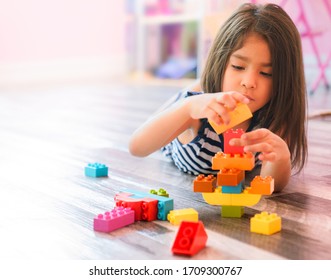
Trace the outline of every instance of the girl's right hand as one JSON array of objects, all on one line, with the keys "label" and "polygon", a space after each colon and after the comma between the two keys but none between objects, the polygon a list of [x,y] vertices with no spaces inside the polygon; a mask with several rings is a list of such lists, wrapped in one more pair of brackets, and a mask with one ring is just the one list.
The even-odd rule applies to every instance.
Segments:
[{"label": "girl's right hand", "polygon": [[219,125],[223,124],[228,125],[231,121],[229,112],[233,111],[236,107],[238,102],[239,103],[249,104],[249,99],[239,92],[232,91],[230,92],[206,93],[188,98],[190,114],[191,118],[196,119],[208,118],[210,120]]}]

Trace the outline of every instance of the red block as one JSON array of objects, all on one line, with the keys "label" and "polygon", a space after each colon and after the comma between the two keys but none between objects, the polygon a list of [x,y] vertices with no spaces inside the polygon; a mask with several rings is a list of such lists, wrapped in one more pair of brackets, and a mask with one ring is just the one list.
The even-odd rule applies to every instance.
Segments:
[{"label": "red block", "polygon": [[135,221],[139,221],[142,220],[142,206],[143,202],[142,199],[132,198],[128,196],[120,194],[116,194],[118,195],[115,195],[116,206],[120,207],[120,206],[124,207],[128,207],[132,209],[135,213]]},{"label": "red block", "polygon": [[178,230],[174,243],[172,247],[172,252],[175,254],[179,254],[193,256],[206,246],[207,239],[208,237],[203,224],[201,221],[196,222],[190,221],[182,221]]},{"label": "red block", "polygon": [[157,200],[150,198],[143,198],[142,201],[142,206],[141,204],[142,210],[141,219],[145,221],[152,221],[157,219],[158,209],[158,200]]},{"label": "red block", "polygon": [[241,146],[231,146],[229,143],[230,140],[234,138],[240,138],[243,133],[244,133],[243,129],[229,129],[223,133],[224,143],[224,153],[229,154],[242,154],[244,153],[243,148],[245,147]]}]

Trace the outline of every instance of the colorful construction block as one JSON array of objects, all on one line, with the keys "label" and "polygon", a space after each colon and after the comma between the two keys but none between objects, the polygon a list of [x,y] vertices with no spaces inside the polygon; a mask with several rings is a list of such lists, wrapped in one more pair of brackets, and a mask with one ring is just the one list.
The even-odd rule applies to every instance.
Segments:
[{"label": "colorful construction block", "polygon": [[158,210],[157,219],[160,220],[167,220],[167,216],[170,210],[173,210],[173,199],[171,198],[166,197],[138,191],[134,190],[126,189],[122,192],[131,194],[135,198],[150,198],[158,200]]},{"label": "colorful construction block", "polygon": [[223,205],[221,208],[221,215],[222,217],[241,218],[244,213],[244,207],[242,206],[229,206]]},{"label": "colorful construction block", "polygon": [[128,207],[132,209],[134,211],[135,215],[135,221],[139,221],[142,220],[142,203],[143,203],[142,199],[133,198],[128,195],[118,194],[116,194],[114,198],[115,202],[116,202],[116,206],[120,207]]},{"label": "colorful construction block", "polygon": [[224,153],[229,154],[243,154],[244,152],[244,147],[242,146],[231,146],[229,143],[230,140],[234,138],[240,138],[243,133],[244,135],[244,133],[243,129],[229,129],[223,133],[224,143]]},{"label": "colorful construction block", "polygon": [[202,193],[202,195],[204,199],[208,204],[213,205],[246,206],[251,206],[256,204],[260,201],[261,195],[257,194],[248,194],[246,190],[239,194],[230,194],[222,193],[222,187],[217,187],[213,193]]},{"label": "colorful construction block", "polygon": [[191,208],[186,208],[188,209],[181,209],[171,210],[167,216],[168,221],[172,224],[174,225],[178,225],[183,221],[193,221],[197,222],[199,220],[198,217],[198,213],[195,209]]},{"label": "colorful construction block", "polygon": [[135,219],[134,218],[134,211],[130,208],[119,207],[115,207],[113,210],[98,215],[94,218],[94,224],[93,226],[95,231],[103,232],[107,233],[130,224],[134,223]]},{"label": "colorful construction block", "polygon": [[141,219],[144,221],[152,221],[157,219],[158,209],[158,200],[150,198],[143,198],[141,207],[142,207]]},{"label": "colorful construction block", "polygon": [[252,117],[253,116],[249,108],[246,104],[240,103],[238,103],[236,108],[232,111],[229,111],[230,116],[231,120],[229,124],[227,125],[223,124],[219,125],[210,120],[209,121],[210,124],[217,134],[220,134],[229,129],[239,124]]},{"label": "colorful construction block", "polygon": [[88,163],[88,164],[85,168],[85,175],[89,177],[107,177],[108,175],[108,167],[104,164],[99,163],[95,162],[97,163]]},{"label": "colorful construction block", "polygon": [[217,174],[217,186],[235,186],[239,184],[240,182],[244,180],[245,176],[245,171],[233,168],[234,169],[228,169],[222,168]]},{"label": "colorful construction block", "polygon": [[176,254],[180,254],[184,255],[193,256],[205,247],[208,237],[203,224],[201,221],[196,222],[186,221],[181,222],[181,223],[172,247],[172,253]]},{"label": "colorful construction block", "polygon": [[242,192],[244,188],[244,183],[243,181],[238,184],[239,185],[233,186],[222,186],[222,193],[237,194],[243,193]]},{"label": "colorful construction block", "polygon": [[214,170],[229,169],[236,168],[234,169],[247,170],[251,170],[254,168],[255,164],[255,159],[253,154],[249,152],[249,153],[231,155],[233,154],[226,154],[222,152],[218,152],[212,159],[212,169]]},{"label": "colorful construction block", "polygon": [[215,176],[211,174],[209,175],[199,174],[196,178],[193,183],[193,191],[196,192],[212,192],[215,190],[216,186],[216,178]]},{"label": "colorful construction block", "polygon": [[266,235],[270,235],[280,231],[281,229],[281,217],[274,213],[268,214],[268,212],[261,212],[260,214],[256,214],[255,216],[251,218],[250,223],[250,231],[253,232],[262,234]]},{"label": "colorful construction block", "polygon": [[157,191],[153,189],[149,191],[151,192],[149,193],[156,195],[167,197],[169,197],[169,195],[165,189],[161,188]]},{"label": "colorful construction block", "polygon": [[274,179],[270,176],[265,177],[263,178],[260,176],[255,176],[253,180],[251,181],[250,185],[251,186],[247,188],[248,193],[253,194],[271,195],[274,191]]}]

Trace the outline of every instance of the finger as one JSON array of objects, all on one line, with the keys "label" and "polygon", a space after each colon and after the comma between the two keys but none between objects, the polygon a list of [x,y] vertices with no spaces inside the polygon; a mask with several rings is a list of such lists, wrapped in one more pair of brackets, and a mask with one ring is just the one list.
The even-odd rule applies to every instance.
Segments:
[{"label": "finger", "polygon": [[262,161],[267,161],[274,162],[276,159],[276,153],[272,152],[270,153],[263,153],[259,154],[258,159]]},{"label": "finger", "polygon": [[265,153],[271,153],[273,151],[273,147],[267,143],[263,142],[265,143],[261,143],[250,145],[245,145],[244,148],[244,152],[250,152],[254,153],[258,152]]},{"label": "finger", "polygon": [[254,141],[263,139],[267,137],[270,133],[270,131],[264,128],[260,128],[262,129],[257,129],[253,131],[244,133],[241,137],[242,140],[247,141]]},{"label": "finger", "polygon": [[231,120],[229,112],[227,108],[225,108],[225,106],[215,102],[216,103],[213,103],[207,108],[211,109],[209,110],[217,114],[218,118],[220,118],[224,124],[228,125],[229,124]]}]

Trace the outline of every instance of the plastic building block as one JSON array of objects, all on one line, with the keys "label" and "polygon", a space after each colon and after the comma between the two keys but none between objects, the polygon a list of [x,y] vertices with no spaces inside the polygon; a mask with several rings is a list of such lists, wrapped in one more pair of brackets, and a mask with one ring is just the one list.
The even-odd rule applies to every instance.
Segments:
[{"label": "plastic building block", "polygon": [[245,177],[245,173],[243,170],[235,169],[224,169],[226,168],[222,169],[217,173],[217,185],[220,186],[234,186],[238,185],[241,181],[243,181]]},{"label": "plastic building block", "polygon": [[145,221],[152,221],[157,219],[158,209],[158,200],[150,198],[143,198],[141,207],[142,207],[141,219]]},{"label": "plastic building block", "polygon": [[192,221],[196,222],[199,220],[198,217],[198,213],[195,209],[191,208],[189,208],[185,209],[171,210],[167,216],[168,221],[172,224],[174,225],[178,225],[183,221]]},{"label": "plastic building block", "polygon": [[240,218],[241,218],[244,213],[244,207],[242,206],[222,206],[221,212],[221,216],[223,217]]},{"label": "plastic building block", "polygon": [[231,129],[229,130],[228,130],[223,133],[224,143],[224,153],[231,154],[243,154],[244,152],[244,147],[242,146],[231,146],[229,143],[230,140],[234,138],[240,138],[243,133],[244,135],[244,133],[243,129]]},{"label": "plastic building block", "polygon": [[129,194],[134,195],[135,198],[143,198],[148,197],[153,199],[158,200],[158,210],[157,219],[160,220],[167,220],[167,216],[170,210],[173,210],[173,199],[171,198],[166,197],[152,194],[150,193],[140,192],[138,191],[125,189],[123,192],[127,193],[131,193]]},{"label": "plastic building block", "polygon": [[201,174],[197,176],[193,183],[193,191],[196,192],[212,192],[215,190],[216,186],[216,178],[215,176],[211,174],[206,176],[206,175]]},{"label": "plastic building block", "polygon": [[234,155],[230,154],[226,154],[222,152],[218,152],[212,159],[212,170],[230,169],[234,168],[242,170],[251,170],[254,168],[255,164],[255,159],[253,154],[251,153],[237,154]]},{"label": "plastic building block", "polygon": [[247,188],[248,193],[255,194],[270,195],[273,193],[274,189],[274,179],[270,176],[263,178],[260,176],[255,176],[253,180],[251,181],[250,185],[251,186]]},{"label": "plastic building block", "polygon": [[209,120],[210,125],[211,125],[217,134],[220,134],[229,129],[239,124],[252,117],[253,116],[249,108],[246,104],[240,103],[238,103],[236,108],[232,111],[229,111],[230,116],[231,120],[229,124],[227,125],[223,124],[219,125]]},{"label": "plastic building block", "polygon": [[135,213],[135,221],[139,221],[141,220],[148,221],[152,221],[157,219],[158,209],[158,200],[150,198],[146,198],[136,197],[133,195],[129,193],[119,193],[121,194],[116,194],[114,199],[116,202],[116,206],[130,207]]},{"label": "plastic building block", "polygon": [[108,167],[104,164],[99,163],[95,162],[97,163],[88,163],[88,164],[85,168],[85,175],[89,177],[107,177],[108,175]]},{"label": "plastic building block", "polygon": [[203,224],[201,221],[195,222],[187,221],[183,221],[180,225],[175,239],[171,250],[175,254],[180,254],[184,255],[193,256],[205,247],[208,237]]},{"label": "plastic building block", "polygon": [[237,194],[243,193],[242,192],[244,188],[244,183],[243,181],[241,182],[236,186],[222,186],[222,193]]},{"label": "plastic building block", "polygon": [[130,224],[134,223],[134,212],[133,210],[129,208],[119,207],[115,207],[113,210],[98,215],[94,218],[94,230],[96,231],[103,232],[107,233]]},{"label": "plastic building block", "polygon": [[149,191],[151,192],[149,193],[156,195],[167,197],[169,197],[169,195],[165,189],[161,188],[157,191],[153,189]]},{"label": "plastic building block", "polygon": [[253,232],[268,235],[270,235],[280,231],[281,229],[281,217],[274,213],[269,214],[266,212],[261,212],[260,214],[256,214],[255,216],[251,218],[250,223],[250,231]]},{"label": "plastic building block", "polygon": [[262,195],[258,194],[248,194],[246,190],[245,190],[240,194],[230,194],[222,193],[222,188],[218,186],[213,193],[202,193],[202,195],[204,199],[208,204],[213,205],[246,206],[251,206],[257,204],[260,200]]},{"label": "plastic building block", "polygon": [[120,195],[115,195],[115,198],[116,206],[120,207],[128,207],[132,209],[134,211],[135,215],[135,221],[139,221],[142,220],[142,203],[143,203],[142,199],[139,199],[133,198],[129,196],[122,195],[118,194]]}]

